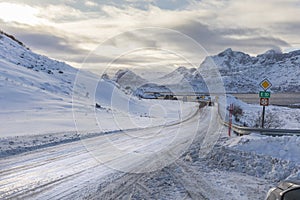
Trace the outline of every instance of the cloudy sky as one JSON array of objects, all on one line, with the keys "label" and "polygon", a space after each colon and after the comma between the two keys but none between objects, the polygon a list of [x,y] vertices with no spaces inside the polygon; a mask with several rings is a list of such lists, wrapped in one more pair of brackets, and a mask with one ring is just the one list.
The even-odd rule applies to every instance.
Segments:
[{"label": "cloudy sky", "polygon": [[270,49],[280,49],[285,52],[300,48],[300,0],[292,0],[181,0],[100,0],[96,1],[88,0],[14,0],[6,1],[0,0],[0,29],[15,36],[34,51],[68,63],[76,67],[85,67],[90,69],[97,70],[109,67],[155,69],[173,69],[179,65],[198,66],[206,55],[216,54],[230,47],[234,50],[241,51],[254,55],[262,53]]}]

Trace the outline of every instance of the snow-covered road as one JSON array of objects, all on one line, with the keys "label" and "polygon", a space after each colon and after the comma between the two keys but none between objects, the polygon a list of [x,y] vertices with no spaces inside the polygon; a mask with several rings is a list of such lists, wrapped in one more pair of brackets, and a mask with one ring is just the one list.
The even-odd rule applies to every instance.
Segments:
[{"label": "snow-covered road", "polygon": [[[132,131],[127,131],[95,137],[33,151],[1,159],[0,168],[0,199],[134,199],[248,199],[247,195],[261,195],[264,191],[253,194],[251,190],[259,185],[267,185],[263,180],[257,180],[247,176],[234,173],[235,177],[243,178],[245,188],[241,186],[239,182],[235,182],[228,187],[227,181],[231,181],[232,176],[227,172],[211,171],[201,164],[193,161],[193,157],[200,152],[205,153],[208,147],[207,143],[212,142],[212,136],[206,134],[220,131],[220,127],[216,121],[216,107],[211,108],[206,107],[188,120],[178,124]],[[201,141],[206,143],[201,145]]]},{"label": "snow-covered road", "polygon": [[207,109],[196,115],[190,120],[186,122],[171,126],[165,126],[136,131],[127,131],[116,134],[106,135],[51,147],[14,156],[5,159],[1,159],[0,168],[0,199],[31,198],[38,198],[49,199],[65,197],[77,191],[83,191],[83,187],[89,187],[93,180],[99,184],[104,177],[117,171],[140,173],[157,170],[166,166],[173,162],[188,148],[197,132],[197,126],[199,117],[207,115],[209,112]]}]

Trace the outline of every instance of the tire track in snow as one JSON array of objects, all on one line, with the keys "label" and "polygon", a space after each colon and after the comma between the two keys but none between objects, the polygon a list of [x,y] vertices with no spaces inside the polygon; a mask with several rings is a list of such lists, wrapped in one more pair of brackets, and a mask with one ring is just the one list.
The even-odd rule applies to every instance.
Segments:
[{"label": "tire track in snow", "polygon": [[[1,164],[2,166],[6,166],[3,171],[0,172],[0,181],[2,188],[0,186],[0,198],[11,199],[20,199],[29,198],[41,194],[50,189],[69,181],[83,173],[100,164],[98,163],[89,163],[85,165],[85,162],[90,162],[91,156],[87,156],[88,152],[79,145],[80,141],[70,144],[66,144],[39,150],[14,157],[14,156],[5,160],[10,162]],[[153,188],[147,186],[144,181],[156,174],[149,174],[127,174],[121,179],[113,181],[113,183],[109,183],[104,191],[101,190],[100,195],[104,195],[105,199],[112,197],[111,199],[124,197],[128,195],[134,197],[135,193],[140,193],[144,198],[149,199],[153,196]],[[42,169],[49,168],[55,172],[63,171],[68,166],[72,167],[74,165],[82,166],[82,170],[77,169],[73,169],[67,173],[60,173],[46,176],[47,179],[39,179],[42,177],[37,177],[37,180],[31,180],[31,183],[22,183],[23,179],[22,176],[29,178],[34,170],[38,170],[40,174]],[[64,199],[69,199],[70,194],[62,192],[61,197]],[[123,186],[123,190],[116,194],[114,190],[109,189],[111,188],[119,188]],[[16,157],[22,160],[17,162],[24,165],[13,165],[13,161],[16,161]],[[166,165],[163,161],[152,159],[157,164]],[[142,166],[142,164],[150,161],[146,160],[141,160],[138,164]],[[197,116],[198,111],[193,113],[190,119]],[[14,182],[14,177],[18,179],[18,183]],[[70,159],[67,164],[64,162],[69,159]],[[95,195],[95,199],[99,199],[99,197]],[[24,161],[22,161],[23,155],[24,157]],[[45,174],[49,174],[46,170]],[[49,152],[51,156],[49,159]],[[9,183],[9,176],[11,181]],[[59,196],[54,196],[55,198]]]}]

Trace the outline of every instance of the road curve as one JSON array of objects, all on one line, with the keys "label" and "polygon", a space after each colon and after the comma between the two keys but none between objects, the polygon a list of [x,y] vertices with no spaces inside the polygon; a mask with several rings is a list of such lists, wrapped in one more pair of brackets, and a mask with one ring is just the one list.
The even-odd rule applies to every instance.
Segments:
[{"label": "road curve", "polygon": [[[175,162],[189,147],[195,137],[199,137],[199,133],[205,135],[211,118],[210,116],[211,110],[205,107],[202,111],[189,120],[172,126],[158,127],[143,130],[122,132],[117,134],[105,135],[65,144],[63,144],[10,157],[1,160],[0,165],[0,199],[92,199],[103,195],[107,198],[124,194],[116,191],[109,191],[108,187],[102,190],[100,186],[106,185],[110,185],[109,188],[114,188],[112,184],[122,176],[132,174],[136,177],[140,178],[146,173],[159,170]],[[142,186],[138,186],[142,191],[146,192],[146,188]]]}]

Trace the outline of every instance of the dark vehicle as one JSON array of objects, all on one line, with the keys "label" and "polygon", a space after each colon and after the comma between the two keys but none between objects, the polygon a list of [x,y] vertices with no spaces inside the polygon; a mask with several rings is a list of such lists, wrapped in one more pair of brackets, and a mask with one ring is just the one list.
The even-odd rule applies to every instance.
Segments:
[{"label": "dark vehicle", "polygon": [[292,181],[284,181],[282,182],[275,188],[270,189],[267,195],[266,200],[300,200],[300,181],[294,181],[290,180]]},{"label": "dark vehicle", "polygon": [[163,98],[166,100],[178,100],[177,97],[176,97],[173,95],[167,95]]}]

